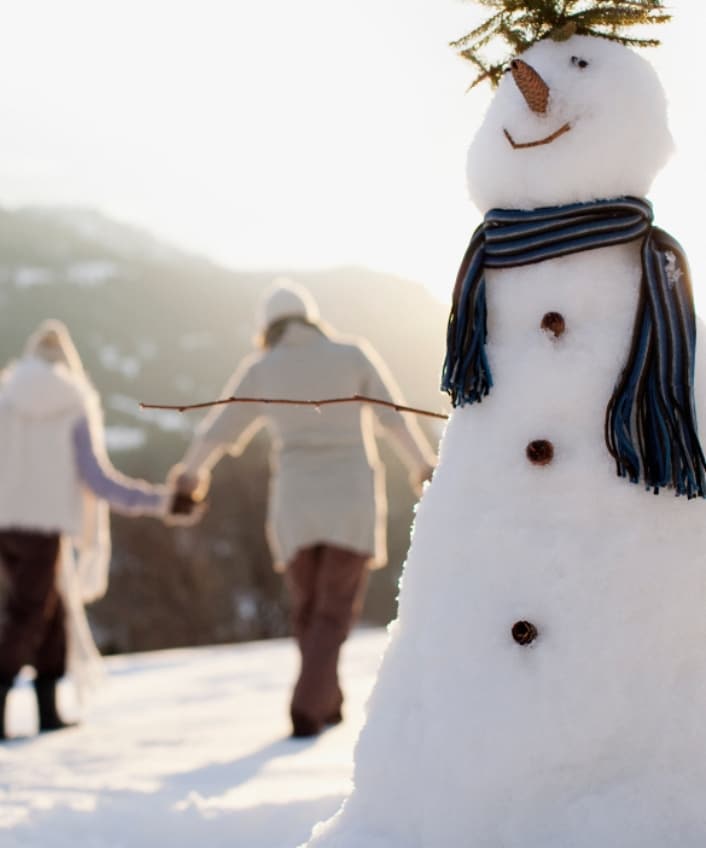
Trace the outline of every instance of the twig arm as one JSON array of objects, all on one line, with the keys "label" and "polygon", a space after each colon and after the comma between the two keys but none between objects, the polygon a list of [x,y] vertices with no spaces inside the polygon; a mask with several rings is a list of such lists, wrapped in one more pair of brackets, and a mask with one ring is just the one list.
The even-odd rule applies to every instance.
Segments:
[{"label": "twig arm", "polygon": [[318,408],[327,405],[347,403],[366,403],[385,406],[400,412],[410,412],[415,414],[444,420],[448,419],[449,415],[399,404],[385,400],[373,398],[363,395],[356,394],[348,397],[330,398],[318,400],[300,400],[273,398],[232,397],[206,402],[184,405],[168,405],[144,403],[139,404],[141,409],[152,409],[177,411],[182,413],[191,410],[209,408],[215,406],[236,403],[277,404],[284,405],[311,406]]}]

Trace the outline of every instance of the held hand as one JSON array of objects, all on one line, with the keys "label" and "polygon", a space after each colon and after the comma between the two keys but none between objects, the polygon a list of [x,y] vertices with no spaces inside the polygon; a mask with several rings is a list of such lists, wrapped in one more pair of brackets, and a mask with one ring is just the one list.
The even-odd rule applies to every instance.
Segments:
[{"label": "held hand", "polygon": [[165,519],[165,523],[169,526],[192,526],[200,521],[207,507],[206,503],[191,496],[180,493],[176,491],[171,502],[169,511]]},{"label": "held hand", "polygon": [[175,491],[179,495],[183,495],[198,502],[204,499],[208,492],[210,484],[210,473],[207,471],[194,472],[188,471],[181,465],[177,464],[170,471],[167,477],[167,482]]}]

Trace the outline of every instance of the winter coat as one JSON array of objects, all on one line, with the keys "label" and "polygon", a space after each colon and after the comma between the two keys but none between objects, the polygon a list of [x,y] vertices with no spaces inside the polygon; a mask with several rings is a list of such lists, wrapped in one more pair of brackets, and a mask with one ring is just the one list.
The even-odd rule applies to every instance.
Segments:
[{"label": "winter coat", "polygon": [[169,498],[165,488],[124,477],[111,466],[103,447],[104,435],[98,397],[85,379],[73,374],[62,364],[52,364],[33,356],[27,356],[6,370],[0,378],[0,528],[42,533],[58,533],[61,537],[61,561],[57,582],[66,606],[69,641],[69,665],[79,686],[87,681],[95,669],[98,657],[83,610],[83,604],[101,597],[107,589],[110,551],[108,506],[127,513],[161,515],[166,512]]},{"label": "winter coat", "polygon": [[7,370],[0,386],[0,527],[67,534],[79,542],[85,526],[87,502],[92,497],[107,501],[116,509],[130,513],[163,514],[166,506],[165,489],[123,477],[110,464],[103,447],[103,429],[97,396],[84,379],[74,376],[66,368],[29,356]]},{"label": "winter coat", "polygon": [[[183,462],[190,474],[212,467],[226,449],[238,456],[261,427],[266,425],[273,441],[267,531],[277,570],[282,570],[300,548],[327,542],[371,557],[375,567],[386,564],[386,502],[383,469],[376,447],[374,423],[381,424],[412,471],[420,474],[434,464],[434,454],[416,424],[392,408],[354,403],[320,407],[249,403],[221,406],[204,419]],[[363,343],[335,339],[313,326],[292,322],[277,345],[245,360],[226,386],[224,395],[259,398],[314,399],[345,397],[358,394],[399,403],[399,391],[378,356]]]}]

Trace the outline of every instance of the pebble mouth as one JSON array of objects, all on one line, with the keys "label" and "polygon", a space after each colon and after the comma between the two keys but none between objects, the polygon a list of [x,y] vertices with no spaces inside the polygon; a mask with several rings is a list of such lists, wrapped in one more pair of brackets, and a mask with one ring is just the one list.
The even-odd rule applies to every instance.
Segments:
[{"label": "pebble mouth", "polygon": [[559,137],[571,130],[572,126],[567,122],[554,132],[544,138],[528,142],[516,142],[508,130],[504,128],[503,131],[513,149],[518,149],[529,148],[551,143]]}]

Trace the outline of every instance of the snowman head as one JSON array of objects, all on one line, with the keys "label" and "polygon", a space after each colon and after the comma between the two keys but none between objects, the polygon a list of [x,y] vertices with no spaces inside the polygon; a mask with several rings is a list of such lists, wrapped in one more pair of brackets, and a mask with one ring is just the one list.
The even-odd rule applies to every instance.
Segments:
[{"label": "snowman head", "polygon": [[667,106],[664,91],[652,65],[629,48],[604,38],[575,35],[562,42],[544,38],[510,63],[468,152],[468,194],[482,212],[495,207],[526,209],[628,195],[644,196],[672,151],[673,144],[667,122]]}]

